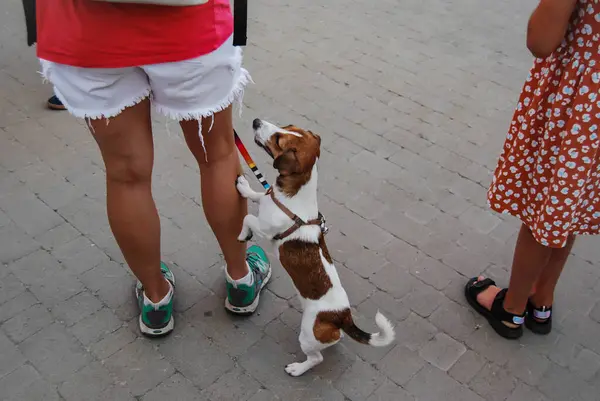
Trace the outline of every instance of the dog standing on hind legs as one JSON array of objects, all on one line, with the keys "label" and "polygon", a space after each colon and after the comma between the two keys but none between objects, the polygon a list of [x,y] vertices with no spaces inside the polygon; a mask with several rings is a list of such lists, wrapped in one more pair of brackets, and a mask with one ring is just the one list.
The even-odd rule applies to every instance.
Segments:
[{"label": "dog standing on hind legs", "polygon": [[304,362],[293,363],[286,366],[285,371],[292,376],[299,376],[323,361],[322,350],[337,343],[345,333],[354,340],[367,345],[382,347],[391,344],[396,336],[390,321],[380,313],[376,314],[375,321],[380,333],[367,333],[354,324],[348,297],[342,285],[323,237],[323,220],[318,210],[317,197],[317,183],[318,179],[317,164],[320,154],[320,136],[294,126],[279,127],[268,122],[257,119],[253,123],[256,143],[274,159],[273,166],[279,173],[275,185],[265,193],[254,192],[244,177],[239,176],[236,185],[241,196],[259,203],[259,216],[247,215],[238,240],[247,241],[255,234],[270,240],[274,247],[275,253],[297,289],[303,310],[299,339],[301,347],[307,358]]}]

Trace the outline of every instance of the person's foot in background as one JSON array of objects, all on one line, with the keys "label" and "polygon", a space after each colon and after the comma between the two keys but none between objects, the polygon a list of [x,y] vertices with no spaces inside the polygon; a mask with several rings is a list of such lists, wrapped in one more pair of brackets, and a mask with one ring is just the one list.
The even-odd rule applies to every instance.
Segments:
[{"label": "person's foot in background", "polygon": [[56,94],[48,99],[47,106],[49,109],[54,110],[66,110],[66,108],[58,98]]}]

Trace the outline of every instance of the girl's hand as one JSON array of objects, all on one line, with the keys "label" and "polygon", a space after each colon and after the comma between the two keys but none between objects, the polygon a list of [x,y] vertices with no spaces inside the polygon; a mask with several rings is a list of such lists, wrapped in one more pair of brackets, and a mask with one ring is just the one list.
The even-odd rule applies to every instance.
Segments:
[{"label": "girl's hand", "polygon": [[539,4],[531,16],[529,22],[527,32],[527,47],[535,57],[542,58],[546,58],[559,47],[564,38],[572,15],[578,0],[541,0]]}]

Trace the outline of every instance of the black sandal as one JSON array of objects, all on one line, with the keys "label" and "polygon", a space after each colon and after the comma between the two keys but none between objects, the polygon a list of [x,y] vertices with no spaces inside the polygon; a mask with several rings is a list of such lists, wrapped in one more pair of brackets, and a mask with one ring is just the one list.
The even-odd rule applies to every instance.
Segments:
[{"label": "black sandal", "polygon": [[[523,324],[525,321],[525,313],[521,315],[517,315],[506,311],[503,306],[504,300],[506,295],[507,289],[502,289],[496,296],[493,302],[491,310],[485,309],[477,300],[477,295],[489,288],[496,285],[494,281],[488,278],[478,281],[478,278],[472,278],[467,284],[465,288],[465,296],[470,305],[480,314],[487,319],[490,324],[497,334],[507,339],[519,339],[523,334]],[[519,325],[515,328],[507,326],[504,322]]]},{"label": "black sandal", "polygon": [[552,328],[552,306],[548,307],[544,306],[536,308],[530,300],[528,300],[527,307],[527,314],[525,320],[525,324],[527,328],[535,334],[546,335],[550,333]]}]

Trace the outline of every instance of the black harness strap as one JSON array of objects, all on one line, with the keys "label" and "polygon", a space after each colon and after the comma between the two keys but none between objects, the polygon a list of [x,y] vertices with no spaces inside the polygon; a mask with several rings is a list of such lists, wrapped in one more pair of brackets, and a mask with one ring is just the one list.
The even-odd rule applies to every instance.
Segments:
[{"label": "black harness strap", "polygon": [[248,0],[234,0],[234,23],[233,46],[245,46],[247,43],[247,27],[248,17],[247,13],[248,9]]}]

